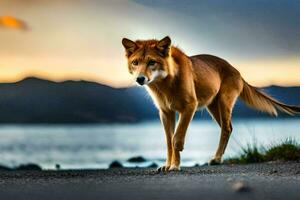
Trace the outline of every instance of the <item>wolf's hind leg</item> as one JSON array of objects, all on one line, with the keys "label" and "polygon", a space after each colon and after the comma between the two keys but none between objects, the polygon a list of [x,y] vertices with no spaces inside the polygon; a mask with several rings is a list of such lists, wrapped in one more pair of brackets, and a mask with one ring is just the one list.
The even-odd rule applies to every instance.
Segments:
[{"label": "wolf's hind leg", "polygon": [[[215,118],[221,127],[221,134],[218,147],[216,152],[213,158],[209,163],[213,165],[214,164],[220,164],[221,162],[222,157],[224,153],[230,137],[232,130],[231,120],[232,110],[238,96],[238,92],[234,91],[230,92],[232,93],[226,94],[220,94],[220,95],[217,101],[218,101],[218,108],[213,111],[212,109],[208,110],[210,111],[216,112],[212,115],[216,116]],[[217,109],[219,112],[219,121],[217,120]]]},{"label": "wolf's hind leg", "polygon": [[212,117],[218,124],[221,128],[221,124],[220,113],[218,103],[219,103],[218,101],[218,97],[216,97],[211,104],[207,106],[207,109],[209,113]]}]

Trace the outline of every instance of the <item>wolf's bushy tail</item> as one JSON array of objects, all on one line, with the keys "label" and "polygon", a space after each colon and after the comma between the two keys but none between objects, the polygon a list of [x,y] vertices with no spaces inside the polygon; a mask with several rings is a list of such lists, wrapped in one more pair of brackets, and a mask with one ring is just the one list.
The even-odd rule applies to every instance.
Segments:
[{"label": "wolf's bushy tail", "polygon": [[250,85],[246,82],[244,80],[244,84],[243,89],[240,95],[241,100],[245,102],[247,105],[251,107],[270,114],[271,115],[277,116],[277,110],[284,112],[290,115],[300,114],[300,107],[292,105],[288,105],[280,102],[264,93],[264,92],[260,91],[256,88]]}]

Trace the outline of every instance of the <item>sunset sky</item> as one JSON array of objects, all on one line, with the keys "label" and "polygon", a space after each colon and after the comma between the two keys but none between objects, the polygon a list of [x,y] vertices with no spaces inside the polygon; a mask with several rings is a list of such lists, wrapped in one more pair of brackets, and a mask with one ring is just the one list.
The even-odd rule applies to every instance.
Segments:
[{"label": "sunset sky", "polygon": [[[184,1],[176,0],[63,0],[0,0],[0,42],[0,82],[14,82],[29,76],[33,76],[58,81],[69,80],[85,80],[94,81],[118,87],[131,85],[132,81],[127,71],[123,48],[121,44],[121,38],[126,37],[133,39],[161,38],[167,35],[171,37],[173,44],[177,45],[189,55],[201,54],[203,53],[216,55],[226,59],[239,70],[247,81],[256,86],[263,86],[271,84],[282,85],[300,85],[300,0],[294,0],[285,1],[279,0],[256,0],[246,1],[226,0],[220,1],[188,0]],[[10,26],[4,23],[5,16],[12,16],[24,24],[19,27]]]}]

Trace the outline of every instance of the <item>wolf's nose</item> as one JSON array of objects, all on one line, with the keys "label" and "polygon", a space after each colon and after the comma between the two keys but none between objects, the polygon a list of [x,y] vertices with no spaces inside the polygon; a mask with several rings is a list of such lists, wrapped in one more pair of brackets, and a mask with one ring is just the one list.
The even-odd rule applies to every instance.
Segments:
[{"label": "wolf's nose", "polygon": [[143,76],[139,77],[137,77],[136,82],[141,85],[143,85],[145,82],[145,77]]}]

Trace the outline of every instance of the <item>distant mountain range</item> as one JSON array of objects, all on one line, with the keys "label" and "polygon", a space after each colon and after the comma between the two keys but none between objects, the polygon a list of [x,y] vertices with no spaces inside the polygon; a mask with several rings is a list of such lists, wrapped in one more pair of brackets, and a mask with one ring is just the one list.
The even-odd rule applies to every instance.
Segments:
[{"label": "distant mountain range", "polygon": [[[143,121],[147,120],[158,119],[157,111],[152,102],[150,97],[143,88],[139,87],[118,89],[95,83],[83,81],[67,81],[59,83],[35,78],[28,78],[16,83],[0,83],[0,123],[117,123],[122,122],[126,123]],[[286,103],[293,104],[300,104],[300,87],[286,87],[271,86],[262,89],[266,92],[276,98]],[[246,108],[242,103],[238,102],[234,110],[234,117],[265,117],[268,115]],[[208,117],[207,111],[201,111],[194,117],[198,119]],[[281,114],[280,117],[287,117],[287,115]]]}]

